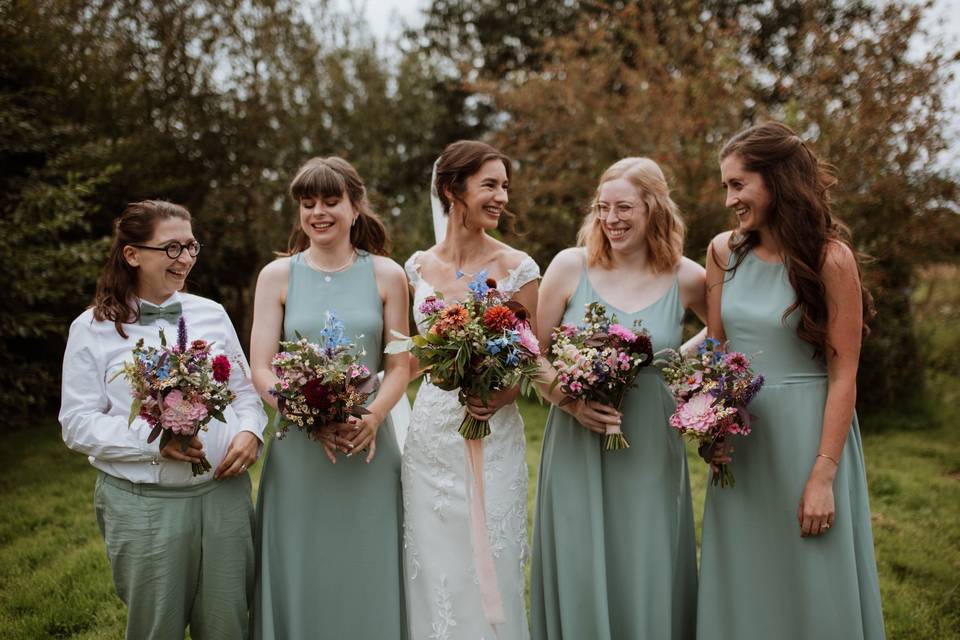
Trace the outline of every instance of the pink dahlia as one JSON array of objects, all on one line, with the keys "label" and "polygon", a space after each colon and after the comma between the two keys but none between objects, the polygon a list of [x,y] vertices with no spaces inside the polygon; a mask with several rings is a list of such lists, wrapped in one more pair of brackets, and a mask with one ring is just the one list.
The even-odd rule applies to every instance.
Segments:
[{"label": "pink dahlia", "polygon": [[611,335],[616,336],[628,343],[634,342],[637,338],[636,334],[634,332],[620,324],[615,323],[608,326],[607,332]]},{"label": "pink dahlia", "polygon": [[709,433],[713,428],[717,426],[722,416],[718,414],[717,409],[714,405],[714,397],[708,394],[702,393],[693,396],[685,402],[679,405],[676,411],[670,418],[671,425],[683,432],[693,432],[699,434]]},{"label": "pink dahlia", "polygon": [[201,403],[192,403],[178,390],[173,390],[164,398],[161,418],[162,426],[178,434],[185,434],[189,435],[194,433],[198,422],[207,416],[207,408]]}]

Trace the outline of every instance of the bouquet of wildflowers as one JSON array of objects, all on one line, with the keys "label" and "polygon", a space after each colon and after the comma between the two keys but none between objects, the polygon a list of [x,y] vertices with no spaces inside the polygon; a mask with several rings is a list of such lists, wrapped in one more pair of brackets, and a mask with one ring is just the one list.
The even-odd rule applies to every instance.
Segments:
[{"label": "bouquet of wildflowers", "polygon": [[[717,340],[708,337],[699,347],[695,356],[685,357],[675,351],[667,352],[667,359],[662,361],[664,377],[677,401],[677,408],[669,420],[670,424],[682,433],[698,441],[701,456],[709,462],[716,445],[725,441],[728,435],[749,435],[751,418],[746,408],[762,387],[764,380],[762,375],[754,375],[749,358],[743,353],[723,350]],[[728,464],[721,464],[714,471],[712,483],[723,487],[734,485],[734,478]]]},{"label": "bouquet of wildflowers", "polygon": [[[652,342],[648,333],[641,328],[639,319],[629,328],[618,323],[615,315],[609,316],[603,303],[587,303],[583,323],[579,325],[564,324],[554,330],[552,336],[552,365],[558,372],[552,386],[559,386],[566,396],[561,406],[580,399],[597,401],[619,410],[627,389],[631,388],[639,371],[653,362]],[[604,437],[604,450],[612,450],[630,448],[620,426],[609,426]]]},{"label": "bouquet of wildflowers", "polygon": [[[533,382],[538,372],[539,344],[529,325],[528,311],[522,305],[509,299],[497,289],[497,283],[481,270],[468,285],[470,294],[466,302],[448,303],[436,296],[427,297],[418,310],[427,317],[430,325],[426,335],[418,335],[410,338],[400,335],[387,346],[386,353],[412,352],[429,373],[432,384],[444,390],[459,390],[458,399],[465,405],[467,396],[479,396],[485,403],[492,392],[510,388],[519,384],[523,393],[527,394],[534,390]],[[491,432],[488,423],[466,413],[458,431],[467,440],[482,439]]]},{"label": "bouquet of wildflowers", "polygon": [[[160,330],[160,347],[145,347],[143,338],[138,341],[133,350],[133,361],[125,363],[118,375],[123,375],[130,385],[133,398],[129,420],[131,425],[136,417],[144,419],[152,428],[147,441],[152,442],[160,436],[160,450],[172,440],[178,441],[182,451],[186,451],[192,438],[213,419],[225,421],[222,411],[236,398],[228,386],[231,368],[230,360],[223,354],[212,356],[212,344],[200,339],[188,342],[185,319],[179,319],[177,343],[168,347],[164,330]],[[193,475],[200,475],[212,469],[209,461],[204,456],[199,463],[192,463]]]},{"label": "bouquet of wildflowers", "polygon": [[274,356],[271,363],[278,380],[270,393],[277,398],[280,420],[276,438],[281,439],[292,425],[313,439],[319,439],[321,430],[327,423],[346,423],[350,416],[360,417],[370,412],[364,406],[375,386],[375,379],[361,360],[365,352],[344,336],[344,325],[334,313],[328,313],[319,344],[312,343],[298,334],[296,341],[280,342],[281,351]]}]

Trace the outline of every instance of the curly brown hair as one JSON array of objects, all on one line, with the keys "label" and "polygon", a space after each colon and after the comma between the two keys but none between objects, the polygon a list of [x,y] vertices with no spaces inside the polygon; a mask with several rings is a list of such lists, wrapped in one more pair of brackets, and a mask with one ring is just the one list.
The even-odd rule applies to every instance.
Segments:
[{"label": "curly brown hair", "polygon": [[[827,338],[828,310],[825,285],[821,273],[829,244],[837,241],[850,248],[856,258],[863,305],[863,336],[869,333],[867,321],[875,315],[872,297],[862,283],[860,262],[863,258],[853,247],[849,229],[832,212],[829,191],[837,182],[833,167],[820,160],[807,145],[789,126],[772,121],[751,127],[737,134],[726,143],[720,152],[720,161],[737,155],[746,170],[760,175],[772,198],[765,223],[782,250],[789,281],[796,294],[796,301],[784,311],[783,320],[799,308],[801,315],[796,335],[814,347],[814,358],[823,358],[830,347]],[[735,264],[727,269],[732,275],[750,250],[759,243],[758,231],[751,231],[743,235],[735,233],[730,236],[730,247],[736,257]]]}]

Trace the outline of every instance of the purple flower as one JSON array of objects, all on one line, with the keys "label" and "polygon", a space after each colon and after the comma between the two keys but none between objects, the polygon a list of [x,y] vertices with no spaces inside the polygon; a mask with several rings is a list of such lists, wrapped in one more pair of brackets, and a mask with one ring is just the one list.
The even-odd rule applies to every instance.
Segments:
[{"label": "purple flower", "polygon": [[184,317],[181,315],[178,322],[178,328],[177,345],[179,353],[183,353],[187,351],[187,331]]},{"label": "purple flower", "polygon": [[743,406],[748,405],[760,390],[764,383],[764,377],[761,375],[757,375],[752,381],[742,397],[742,402]]},{"label": "purple flower", "polygon": [[435,296],[428,296],[420,305],[418,309],[423,315],[430,315],[438,312],[444,308],[445,306],[444,302]]}]

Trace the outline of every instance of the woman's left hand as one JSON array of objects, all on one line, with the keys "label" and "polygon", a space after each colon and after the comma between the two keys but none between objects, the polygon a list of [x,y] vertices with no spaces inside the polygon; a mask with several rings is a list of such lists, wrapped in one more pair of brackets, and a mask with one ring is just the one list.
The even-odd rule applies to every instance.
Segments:
[{"label": "woman's left hand", "polygon": [[835,515],[835,504],[833,490],[833,478],[834,474],[817,464],[814,468],[807,482],[797,513],[802,537],[821,535],[827,532],[834,523]]},{"label": "woman's left hand", "polygon": [[513,388],[496,391],[490,395],[485,403],[477,396],[467,396],[466,411],[473,417],[483,421],[487,421],[502,407],[514,401],[518,393],[518,388]]},{"label": "woman's left hand", "polygon": [[370,413],[358,418],[351,419],[351,423],[355,428],[348,437],[348,445],[350,452],[346,457],[351,457],[355,454],[364,450],[368,449],[365,461],[367,463],[372,461],[376,452],[376,438],[379,427],[384,418],[375,413]]},{"label": "woman's left hand", "polygon": [[214,479],[221,479],[239,475],[246,472],[251,465],[256,461],[260,440],[252,433],[248,431],[241,431],[232,440],[224,457],[214,473]]}]

